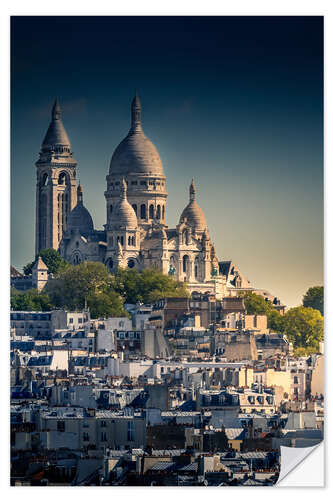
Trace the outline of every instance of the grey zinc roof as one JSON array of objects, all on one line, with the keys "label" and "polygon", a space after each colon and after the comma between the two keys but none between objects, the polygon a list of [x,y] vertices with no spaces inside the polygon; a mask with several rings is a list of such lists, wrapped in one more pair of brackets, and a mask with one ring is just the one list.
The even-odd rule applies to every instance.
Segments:
[{"label": "grey zinc roof", "polygon": [[186,465],[178,469],[179,471],[186,472],[191,472],[189,471],[197,472],[198,468],[198,464],[197,462],[193,462],[191,463]]},{"label": "grey zinc roof", "polygon": [[186,451],[184,450],[186,449],[165,449],[163,450],[152,450],[152,456],[179,456]]},{"label": "grey zinc roof", "polygon": [[259,451],[255,451],[255,452],[243,452],[239,454],[243,459],[264,459],[267,457],[268,453],[268,452]]},{"label": "grey zinc roof", "polygon": [[150,470],[156,471],[160,471],[172,469],[174,467],[174,463],[172,462],[156,462],[151,468]]},{"label": "grey zinc roof", "polygon": [[233,439],[243,439],[245,436],[245,429],[241,428],[226,428],[225,431],[225,433],[228,439],[232,440]]}]

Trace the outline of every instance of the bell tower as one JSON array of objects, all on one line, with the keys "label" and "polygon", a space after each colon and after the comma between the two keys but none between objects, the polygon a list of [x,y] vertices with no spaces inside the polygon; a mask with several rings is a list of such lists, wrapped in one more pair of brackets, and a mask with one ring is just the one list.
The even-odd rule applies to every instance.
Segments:
[{"label": "bell tower", "polygon": [[67,220],[70,213],[77,203],[76,169],[77,163],[73,156],[70,142],[62,121],[62,112],[56,97],[52,110],[51,121],[42,145],[39,158],[35,165],[37,178],[36,191],[36,221],[35,248],[36,256],[41,249],[50,248],[58,249],[63,233],[67,226]]}]

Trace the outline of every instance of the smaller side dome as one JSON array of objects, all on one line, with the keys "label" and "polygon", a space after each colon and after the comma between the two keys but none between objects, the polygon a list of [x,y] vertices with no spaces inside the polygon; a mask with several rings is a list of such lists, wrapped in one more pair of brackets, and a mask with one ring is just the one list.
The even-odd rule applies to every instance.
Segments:
[{"label": "smaller side dome", "polygon": [[137,217],[133,208],[127,200],[127,186],[125,181],[123,178],[120,197],[120,201],[116,205],[112,213],[111,217],[110,222],[112,226],[125,227],[128,229],[134,229],[138,228]]},{"label": "smaller side dome", "polygon": [[191,226],[194,231],[203,232],[207,228],[206,219],[204,213],[201,208],[196,201],[196,189],[193,178],[189,190],[189,196],[190,200],[188,204],[183,211],[180,218],[180,223],[182,223],[186,220],[189,225]]},{"label": "smaller side dome", "polygon": [[70,213],[68,219],[67,230],[78,230],[80,234],[84,236],[89,234],[94,231],[93,221],[91,216],[88,210],[83,204],[83,192],[82,187],[83,186],[79,185],[77,190],[78,196],[78,200],[77,204],[74,208]]}]

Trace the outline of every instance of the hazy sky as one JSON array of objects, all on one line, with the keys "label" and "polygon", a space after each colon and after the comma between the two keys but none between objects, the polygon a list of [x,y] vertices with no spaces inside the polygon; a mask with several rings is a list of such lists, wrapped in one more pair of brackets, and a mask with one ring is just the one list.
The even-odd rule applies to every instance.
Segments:
[{"label": "hazy sky", "polygon": [[54,98],[58,95],[63,111],[63,119],[78,165],[78,174],[84,189],[84,203],[92,214],[96,228],[102,228],[106,218],[105,199],[106,177],[112,152],[129,130],[130,103],[136,88],[142,101],[144,131],[158,149],[164,166],[168,188],[167,222],[173,228],[188,200],[188,186],[193,176],[197,186],[197,199],[204,212],[220,260],[232,259],[255,286],[270,290],[289,306],[298,305],[308,287],[323,283],[323,21],[320,17],[15,17],[12,21],[11,112],[11,138],[12,264],[19,269],[34,258],[35,163],[50,120],[50,113]]}]

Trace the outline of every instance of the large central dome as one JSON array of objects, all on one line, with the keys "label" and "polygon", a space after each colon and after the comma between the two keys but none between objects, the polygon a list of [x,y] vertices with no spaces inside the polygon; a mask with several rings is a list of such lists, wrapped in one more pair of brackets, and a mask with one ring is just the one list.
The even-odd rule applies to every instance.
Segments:
[{"label": "large central dome", "polygon": [[131,110],[132,119],[131,128],[128,134],[115,150],[111,160],[109,173],[121,175],[134,174],[141,174],[164,175],[162,163],[157,150],[153,143],[146,137],[143,131],[141,123],[141,104],[137,95],[132,101]]}]

